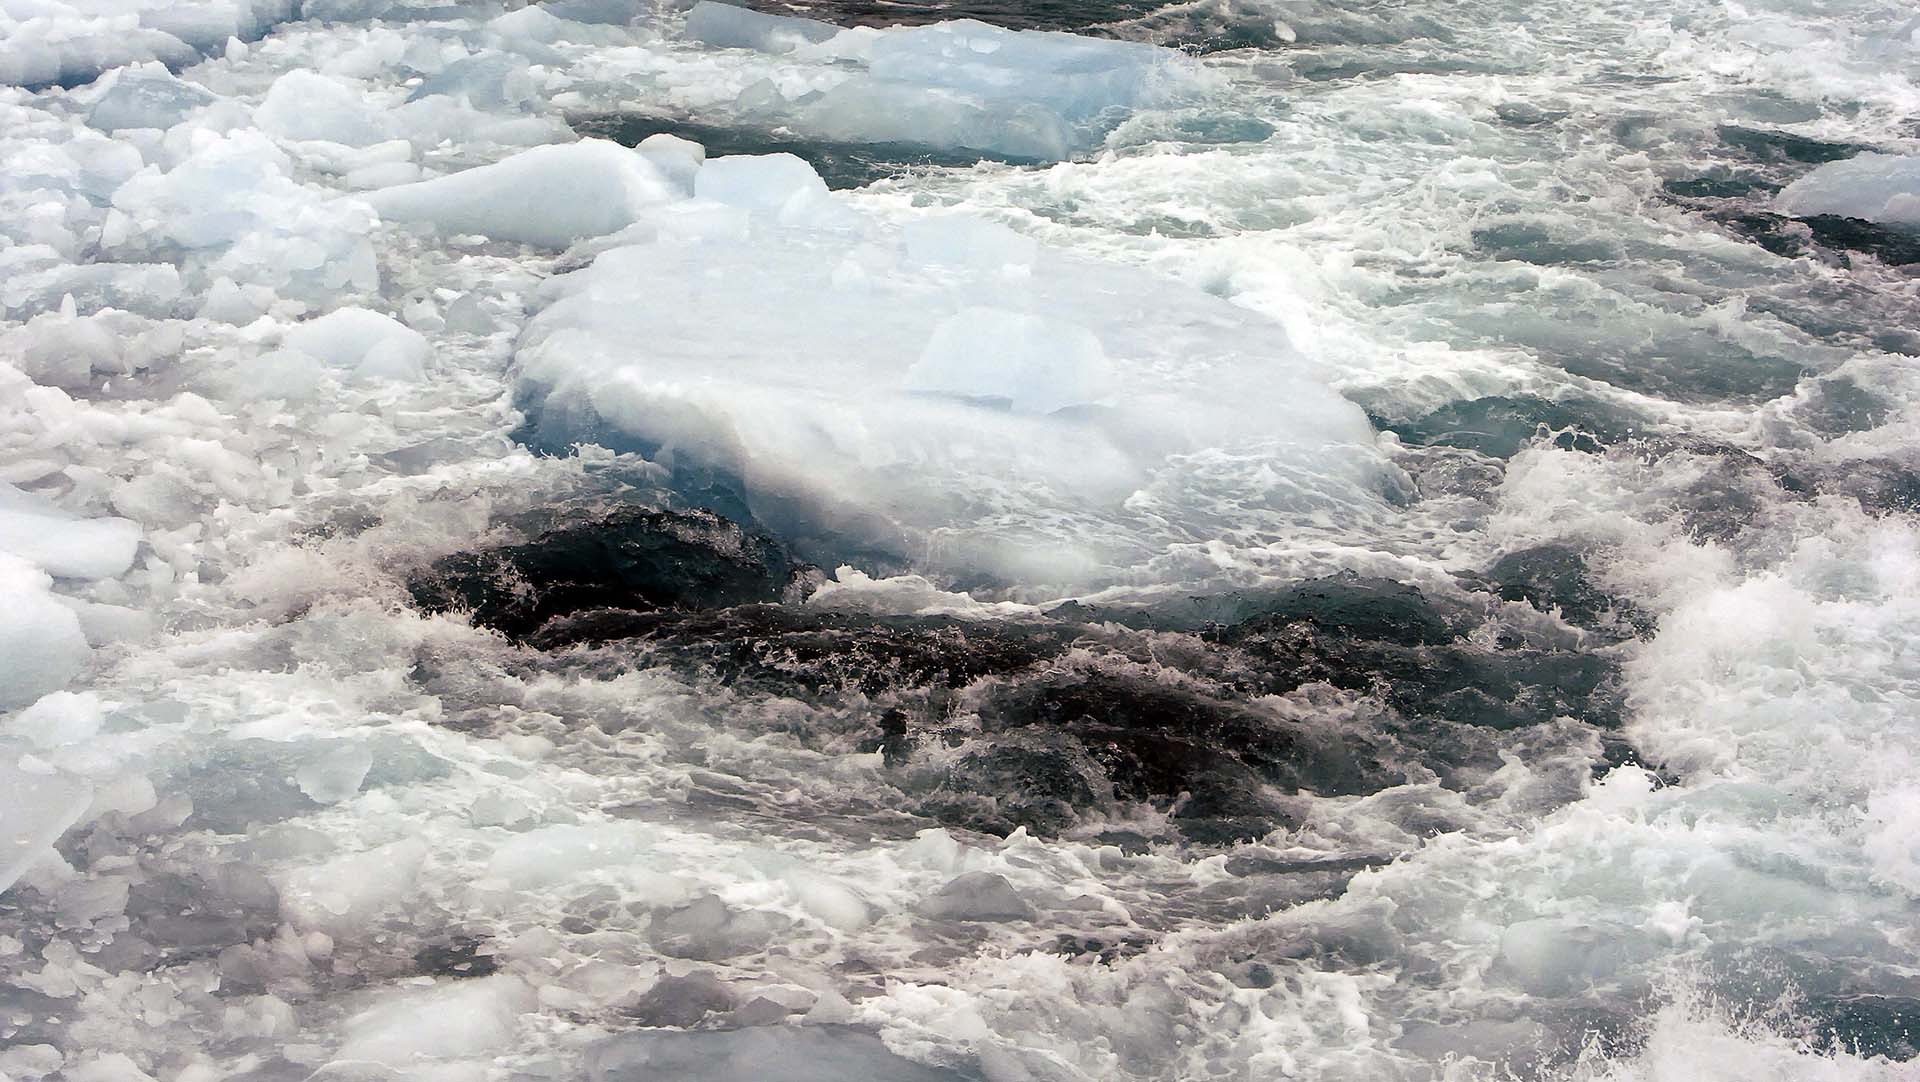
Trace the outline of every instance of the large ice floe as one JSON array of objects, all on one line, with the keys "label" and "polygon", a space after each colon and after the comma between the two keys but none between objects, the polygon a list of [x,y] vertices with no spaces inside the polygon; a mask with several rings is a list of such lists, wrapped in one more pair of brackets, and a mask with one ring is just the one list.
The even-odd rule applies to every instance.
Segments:
[{"label": "large ice floe", "polygon": [[0,84],[27,85],[61,84],[79,85],[120,66],[148,60],[180,65],[224,47],[229,40],[253,40],[274,25],[292,18],[298,6],[293,0],[207,0],[203,2],[163,0],[10,0],[0,8]]},{"label": "large ice floe", "polygon": [[829,25],[702,0],[686,15],[685,36],[695,42],[804,59],[842,61],[850,70],[826,82],[794,91],[769,78],[744,87],[733,105],[742,118],[758,123],[787,125],[814,138],[871,143],[905,143],[969,149],[1020,158],[1054,160],[1091,147],[1136,108],[1172,103],[1193,94],[1204,81],[1199,70],[1180,54],[1142,42],[1097,40],[1063,33],[1011,31],[972,20],[958,20],[921,27],[838,31]]},{"label": "large ice floe", "polygon": [[450,5],[434,0],[0,0],[0,1082],[842,1082],[1668,1082],[1911,1080],[1920,1007],[1920,375],[1912,208],[1920,30],[1903,0],[1488,5],[1476,0],[930,5],[833,0],[798,11],[602,0]]},{"label": "large ice floe", "polygon": [[[526,439],[548,451],[583,442],[636,453],[710,487],[716,506],[795,532],[947,573],[1059,591],[1104,583],[1190,535],[1165,504],[1189,505],[1193,455],[1251,464],[1203,496],[1261,504],[1274,521],[1340,513],[1348,503],[1375,500],[1383,470],[1362,412],[1327,389],[1280,330],[1207,295],[1131,270],[1052,252],[1003,226],[960,214],[889,220],[837,204],[808,165],[788,155],[708,159],[692,176],[693,199],[670,199],[642,156],[605,143],[540,150],[458,177],[375,195],[373,200],[507,238],[561,240],[581,232],[580,201],[523,206],[528,190],[605,189],[614,194],[584,204],[624,230],[595,242],[592,265],[550,281],[518,347],[518,402],[528,415]],[[548,183],[524,183],[551,167]]]}]

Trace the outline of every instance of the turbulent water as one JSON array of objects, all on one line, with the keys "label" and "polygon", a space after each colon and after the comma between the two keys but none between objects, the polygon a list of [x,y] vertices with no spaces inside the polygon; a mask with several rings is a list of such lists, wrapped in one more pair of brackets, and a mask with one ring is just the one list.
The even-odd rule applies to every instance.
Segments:
[{"label": "turbulent water", "polygon": [[1240,0],[639,6],[629,2],[0,0],[0,1080],[464,1080],[1860,1080],[1920,1078],[1920,20],[1904,0]]}]

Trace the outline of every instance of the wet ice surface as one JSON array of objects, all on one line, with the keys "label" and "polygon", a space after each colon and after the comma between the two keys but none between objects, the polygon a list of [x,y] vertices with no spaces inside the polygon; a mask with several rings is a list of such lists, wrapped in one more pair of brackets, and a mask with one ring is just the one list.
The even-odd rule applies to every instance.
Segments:
[{"label": "wet ice surface", "polygon": [[1910,208],[1920,29],[1900,4],[1222,5],[954,8],[945,14],[1089,37],[1012,37],[920,7],[798,6],[853,30],[572,0],[513,10],[342,0],[291,13],[257,5],[1,5],[0,118],[0,1074],[17,1079],[1018,1079],[1903,1078],[1913,1073],[1920,849],[1914,353],[1920,352]]}]

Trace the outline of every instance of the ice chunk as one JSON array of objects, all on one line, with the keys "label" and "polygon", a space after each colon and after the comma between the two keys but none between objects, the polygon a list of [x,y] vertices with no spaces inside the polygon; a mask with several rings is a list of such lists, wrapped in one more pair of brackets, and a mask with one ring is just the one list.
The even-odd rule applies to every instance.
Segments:
[{"label": "ice chunk", "polygon": [[694,180],[694,192],[700,197],[779,217],[801,211],[827,196],[828,190],[824,182],[809,164],[791,153],[752,156],[744,155],[717,158],[701,166]]},{"label": "ice chunk", "polygon": [[632,224],[645,208],[667,201],[673,194],[669,182],[645,155],[606,140],[590,139],[571,144],[536,147],[497,163],[441,178],[368,193],[365,198],[383,216],[396,220],[428,222],[446,232],[478,234],[496,239],[550,247],[563,247],[579,239],[611,233]]},{"label": "ice chunk", "polygon": [[24,738],[36,746],[47,749],[84,742],[98,733],[104,718],[105,708],[97,695],[90,693],[54,692],[43,697],[15,716],[7,726],[7,731]]},{"label": "ice chunk", "polygon": [[139,525],[123,518],[86,519],[69,514],[43,498],[0,481],[0,551],[13,554],[58,577],[94,580],[115,577],[130,569],[140,538]]},{"label": "ice chunk", "polygon": [[590,25],[620,26],[631,22],[643,8],[634,0],[550,0],[544,6],[559,18],[571,22]]},{"label": "ice chunk", "polygon": [[[818,205],[834,213],[755,223],[751,231],[690,218],[646,243],[617,246],[547,287],[550,300],[519,339],[518,397],[529,422],[522,435],[536,448],[560,452],[581,441],[647,455],[709,488],[717,475],[742,493],[751,513],[775,529],[896,553],[926,571],[1082,589],[1190,538],[1161,511],[1218,498],[1253,507],[1276,524],[1349,511],[1377,498],[1378,453],[1363,413],[1319,382],[1279,327],[1228,303],[1137,269],[1100,264],[1018,242],[997,227],[974,223],[984,251],[967,259],[968,226],[944,221],[934,232],[902,231],[825,196]],[[780,189],[722,156],[701,167],[699,190],[780,207]],[[803,551],[812,562],[850,563],[844,550]],[[1211,473],[1199,488],[1187,470]]]},{"label": "ice chunk", "polygon": [[332,78],[309,71],[294,70],[276,80],[253,116],[260,129],[291,140],[318,140],[359,147],[390,139],[393,130],[385,117],[360,92]]},{"label": "ice chunk", "polygon": [[0,336],[0,354],[38,383],[66,388],[85,388],[92,384],[95,372],[116,374],[125,371],[120,341],[104,321],[75,315],[77,305],[63,301],[61,311],[38,314],[22,328]]},{"label": "ice chunk", "polygon": [[0,552],[0,657],[6,660],[0,668],[0,710],[25,706],[49,692],[60,689],[87,665],[91,652],[76,613],[61,604],[50,592],[51,580],[36,567],[11,554]]},{"label": "ice chunk", "polygon": [[412,895],[429,851],[419,839],[409,839],[292,870],[280,886],[283,915],[297,927],[340,934],[365,928],[381,912]]},{"label": "ice chunk", "polygon": [[1014,412],[1040,414],[1096,403],[1107,391],[1112,369],[1097,338],[1085,328],[1064,322],[997,309],[974,306],[942,321],[935,329],[919,361],[906,371],[905,385],[911,390],[1007,404]]},{"label": "ice chunk", "polygon": [[1003,225],[964,215],[944,215],[908,223],[902,231],[908,256],[916,262],[953,264],[986,269],[1029,268],[1038,254],[1038,242]]},{"label": "ice chunk", "polygon": [[179,268],[165,263],[123,263],[80,265],[62,265],[16,272],[5,265],[5,253],[0,252],[0,310],[15,319],[59,310],[68,298],[73,298],[79,311],[94,311],[109,307],[155,317],[175,316],[184,291]]},{"label": "ice chunk", "polygon": [[[16,764],[11,757],[0,756],[0,892],[4,892],[32,865],[50,853],[49,847],[85,813],[91,801],[91,789],[84,781],[53,772],[29,771]],[[8,679],[0,676],[0,696],[5,694]],[[6,634],[0,630],[0,641]]]},{"label": "ice chunk", "polygon": [[1003,876],[989,872],[971,872],[956,877],[920,903],[919,910],[924,915],[938,919],[980,922],[998,922],[1033,919],[1036,914],[1034,909]]},{"label": "ice chunk", "polygon": [[1776,209],[1793,216],[1836,215],[1894,225],[1920,227],[1920,156],[1904,156],[1870,152],[1822,165],[1781,190],[1774,201]]},{"label": "ice chunk", "polygon": [[426,337],[389,316],[362,308],[343,308],[296,326],[285,335],[285,345],[364,379],[389,379],[417,382],[424,374],[424,367],[432,352]]},{"label": "ice chunk", "polygon": [[588,1077],[595,1082],[653,1082],[657,1079],[673,1079],[677,1082],[846,1082],[962,1082],[977,1077],[971,1073],[919,1064],[891,1052],[878,1038],[858,1030],[836,1026],[784,1027],[777,1026],[709,1032],[638,1031],[608,1038],[593,1046],[587,1054]]},{"label": "ice chunk", "polygon": [[279,296],[337,305],[343,293],[371,291],[378,283],[377,266],[368,237],[374,218],[365,204],[325,197],[289,179],[290,161],[264,134],[240,129],[223,136],[197,133],[193,153],[169,172],[143,171],[112,193],[114,210],[102,229],[102,245],[117,260],[151,255],[178,260],[211,278],[225,277],[238,284],[266,286]]},{"label": "ice chunk", "polygon": [[510,11],[491,20],[487,26],[492,32],[512,43],[517,51],[526,52],[528,45],[548,45],[560,39],[562,32],[562,21],[545,9],[546,5],[530,5],[515,11]]},{"label": "ice chunk", "polygon": [[753,910],[733,910],[715,895],[706,894],[685,905],[656,913],[650,927],[650,936],[657,950],[672,957],[707,960],[726,959],[764,949],[774,937],[787,930],[791,922],[779,915]]},{"label": "ice chunk", "polygon": [[446,329],[454,332],[480,335],[491,334],[497,327],[476,293],[469,292],[460,295],[449,303],[444,318]]},{"label": "ice chunk", "polygon": [[1018,158],[1057,159],[1097,144],[1129,111],[1190,95],[1205,84],[1199,69],[1179,53],[1151,45],[1051,32],[1006,30],[968,19],[927,26],[838,34],[835,27],[702,2],[689,14],[686,35],[706,44],[745,47],[771,53],[803,52],[854,67],[830,85],[791,93],[769,79],[740,94],[735,106],[758,121],[788,126],[816,138],[855,142],[893,142],[936,146]]},{"label": "ice chunk", "polygon": [[358,793],[373,764],[372,751],[367,745],[350,741],[339,741],[300,765],[294,775],[295,784],[307,797],[321,804],[337,804]]},{"label": "ice chunk", "polygon": [[166,129],[182,121],[194,111],[217,100],[210,91],[179,79],[157,63],[119,69],[103,80],[104,89],[94,100],[87,117],[89,126],[108,132],[138,128]]},{"label": "ice chunk", "polygon": [[707,158],[704,147],[696,142],[666,133],[657,133],[642,140],[637,147],[683,194],[692,194],[696,175]]},{"label": "ice chunk", "polygon": [[41,16],[15,20],[8,10],[0,39],[0,83],[33,87],[54,84],[79,85],[112,68],[143,61],[158,61],[172,67],[184,66],[197,56],[192,47],[168,31],[141,26],[137,14],[93,14],[61,3]]},{"label": "ice chunk", "polygon": [[409,1066],[420,1056],[439,1059],[472,1058],[512,1045],[519,1015],[537,1009],[534,991],[519,977],[502,974],[471,979],[447,981],[425,990],[409,990],[381,997],[373,1006],[346,1021],[346,1040],[335,1059],[376,1063],[398,1068]]},{"label": "ice chunk", "polygon": [[85,928],[102,919],[120,916],[125,912],[130,892],[130,880],[120,876],[87,876],[71,881],[60,888],[54,898],[54,909],[57,925],[68,928]]},{"label": "ice chunk", "polygon": [[712,46],[726,48],[746,48],[768,53],[786,53],[802,45],[823,42],[839,34],[839,27],[818,21],[760,13],[742,7],[706,0],[701,0],[687,14],[685,32],[688,38]]},{"label": "ice chunk", "polygon": [[409,96],[407,101],[412,102],[439,95],[457,98],[477,109],[493,111],[522,109],[534,99],[535,89],[526,60],[498,52],[489,52],[456,60],[424,80]]}]

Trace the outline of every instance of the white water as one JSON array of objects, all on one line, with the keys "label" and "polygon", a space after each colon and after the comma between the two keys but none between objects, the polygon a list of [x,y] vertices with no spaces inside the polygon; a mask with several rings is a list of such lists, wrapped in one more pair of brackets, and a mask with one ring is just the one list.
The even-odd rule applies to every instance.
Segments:
[{"label": "white water", "polygon": [[[0,1075],[23,1079],[651,1077],[626,1063],[704,1063],[687,1077],[751,1077],[761,1046],[634,1044],[650,1026],[800,1024],[791,1070],[916,1078],[898,1059],[990,1079],[1902,1079],[1915,1066],[1832,1047],[1834,1004],[1920,1001],[1920,522],[1857,495],[1915,463],[1915,279],[1871,259],[1775,255],[1663,192],[1662,181],[1751,174],[1782,185],[1814,166],[1742,156],[1722,125],[1920,153],[1920,27],[1895,3],[1687,3],[1182,6],[1117,28],[1138,39],[1255,25],[1293,45],[1167,60],[1179,93],[1115,96],[1112,113],[1054,101],[1056,142],[998,147],[1060,164],[936,169],[834,195],[792,169],[545,151],[499,186],[398,187],[571,138],[563,114],[635,109],[855,141],[898,133],[795,109],[886,101],[869,30],[766,53],[680,42],[677,14],[582,3],[506,12],[336,8],[246,44],[174,36],[209,59],[179,72],[124,67],[91,87],[0,91],[0,483],[0,613]],[[501,519],[577,496],[651,487],[717,461],[788,524],[854,552],[815,605],[1007,619],[1068,595],[1151,599],[1359,570],[1450,596],[1501,553],[1554,541],[1588,549],[1602,587],[1658,619],[1650,637],[1618,645],[1637,766],[1595,772],[1599,735],[1567,719],[1477,737],[1500,766],[1349,797],[1291,796],[1300,823],[1236,851],[1115,848],[1092,822],[1056,838],[979,836],[907,814],[897,781],[837,708],[710,685],[681,673],[567,667],[406,601],[406,573],[507,534]],[[1541,440],[1500,463],[1373,434],[1355,405],[1394,425],[1491,394],[1567,399],[1630,412],[1640,433],[1709,442],[1584,454]],[[188,60],[78,4],[3,10],[0,75],[40,84],[48,57]],[[574,457],[537,457],[511,441],[516,400],[550,383],[588,402],[615,433]],[[1335,733],[1369,731],[1384,710],[1373,697],[1312,685],[1257,707]],[[1375,861],[1346,884],[1231,870],[1230,856]],[[977,93],[945,113],[964,134],[1001,124],[1009,93],[944,83],[911,94]],[[477,939],[495,972],[463,980],[419,951]],[[1549,615],[1509,614],[1529,635],[1598,647]],[[1834,423],[1835,375],[1871,396],[1863,418]],[[1107,959],[1058,949],[1062,935],[1136,945]],[[1124,664],[1088,642],[1066,664],[1098,672]],[[1812,492],[1783,492],[1760,461],[1815,479]]]}]

